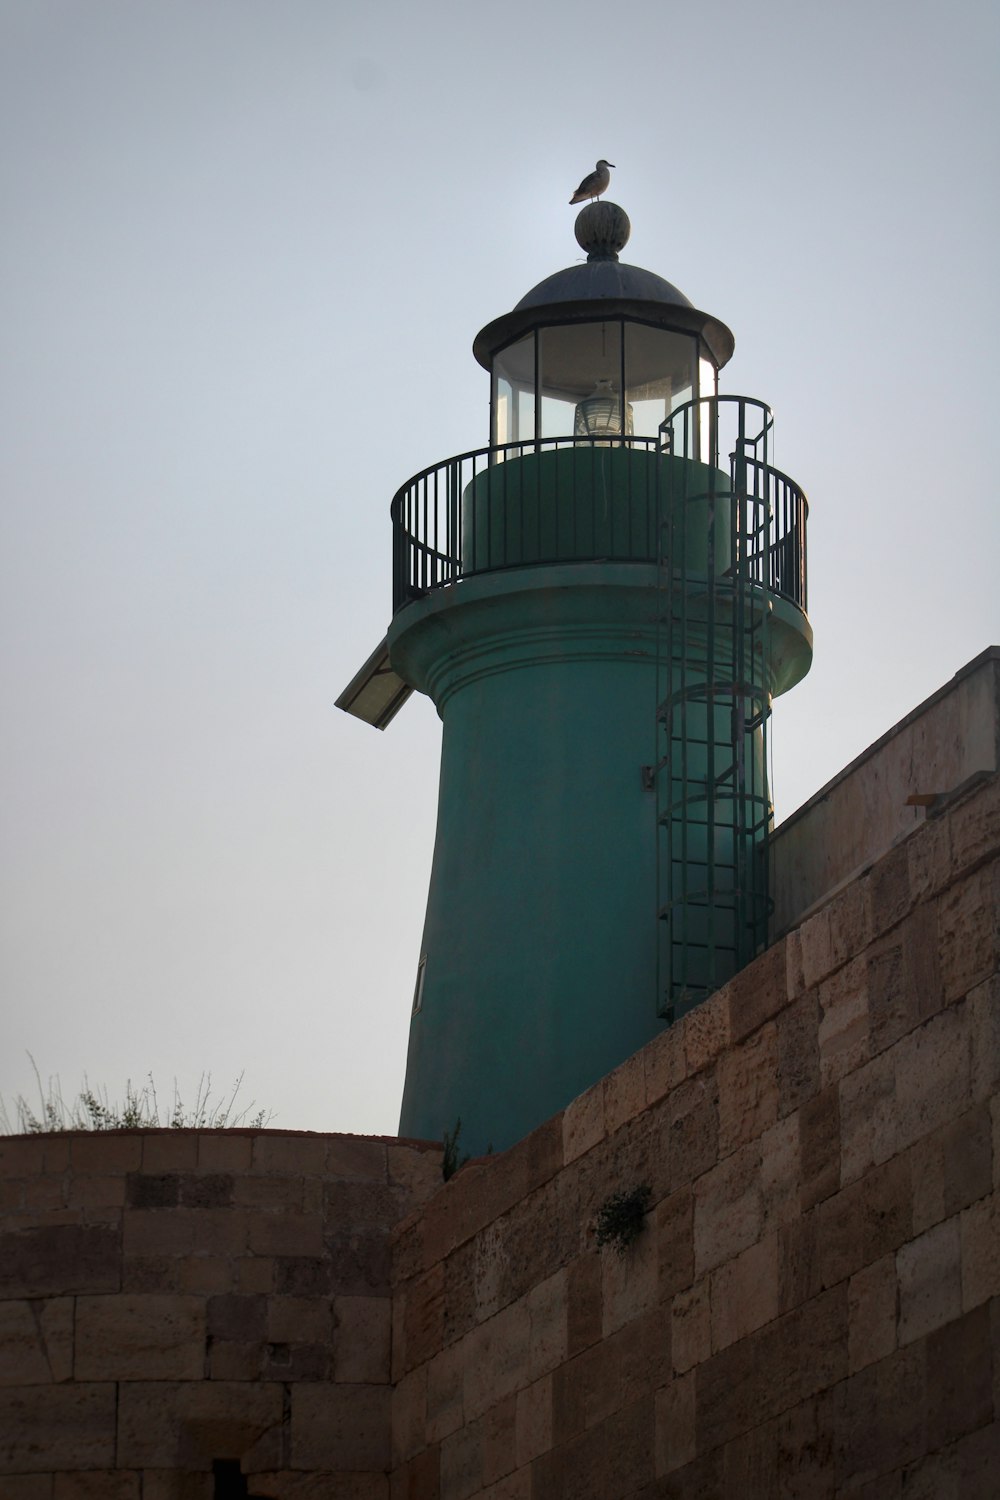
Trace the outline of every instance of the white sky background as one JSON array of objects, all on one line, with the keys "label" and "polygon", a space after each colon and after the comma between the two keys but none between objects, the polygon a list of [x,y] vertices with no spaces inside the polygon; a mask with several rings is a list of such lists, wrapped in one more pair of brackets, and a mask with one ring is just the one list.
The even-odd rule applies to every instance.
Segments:
[{"label": "white sky background", "polygon": [[203,1069],[223,1088],[245,1068],[244,1089],[288,1128],[394,1132],[434,829],[439,731],[433,707],[415,697],[384,736],[335,710],[334,698],[380,638],[390,614],[390,497],[418,468],[488,442],[488,380],[470,355],[473,335],[546,275],[579,258],[568,197],[599,155],[617,163],[611,193],[634,224],[625,258],[665,276],[735,331],[738,346],[722,387],[767,399],[776,410],[776,460],[811,498],[810,601],[817,650],[812,676],[776,706],[772,734],[779,819],[1000,634],[996,460],[998,10],[991,0],[788,0],[497,5],[272,0],[0,0],[0,296],[2,304],[2,824],[0,1093],[8,1101],[32,1085],[26,1050],[73,1095],[85,1074],[120,1095],[127,1076],[192,1096]]}]

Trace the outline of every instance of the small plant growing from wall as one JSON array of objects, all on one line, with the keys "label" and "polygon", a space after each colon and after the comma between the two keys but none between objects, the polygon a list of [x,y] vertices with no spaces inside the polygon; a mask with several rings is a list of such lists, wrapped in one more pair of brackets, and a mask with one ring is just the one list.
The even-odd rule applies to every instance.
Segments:
[{"label": "small plant growing from wall", "polygon": [[594,1227],[598,1248],[610,1246],[619,1257],[623,1257],[642,1231],[651,1200],[651,1188],[644,1184],[632,1189],[621,1191],[611,1195],[596,1213]]},{"label": "small plant growing from wall", "polygon": [[459,1116],[456,1121],[452,1131],[443,1135],[442,1179],[447,1182],[470,1158],[468,1152],[463,1156],[459,1155],[459,1140],[461,1128],[461,1120]]}]

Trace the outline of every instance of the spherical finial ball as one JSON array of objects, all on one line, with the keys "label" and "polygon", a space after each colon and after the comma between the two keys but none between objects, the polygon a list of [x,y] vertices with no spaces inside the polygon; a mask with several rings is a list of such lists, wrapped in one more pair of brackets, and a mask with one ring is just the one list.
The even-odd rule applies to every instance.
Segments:
[{"label": "spherical finial ball", "polygon": [[629,219],[624,210],[615,203],[601,200],[590,203],[581,210],[575,222],[575,236],[580,246],[587,252],[588,260],[616,259],[630,237],[631,227]]}]

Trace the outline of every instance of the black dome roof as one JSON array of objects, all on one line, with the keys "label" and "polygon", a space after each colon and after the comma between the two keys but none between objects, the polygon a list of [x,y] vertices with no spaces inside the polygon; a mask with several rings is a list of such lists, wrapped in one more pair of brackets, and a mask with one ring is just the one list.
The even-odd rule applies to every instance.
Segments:
[{"label": "black dome roof", "polygon": [[579,244],[589,252],[587,261],[556,272],[535,285],[510,312],[485,326],[474,340],[473,351],[478,362],[488,370],[497,351],[538,327],[615,318],[621,318],[700,336],[720,368],[733,354],[735,341],[729,329],[718,320],[696,309],[678,288],[655,273],[634,265],[619,262],[618,252],[628,240],[631,225],[623,209],[606,201],[589,204],[578,216],[575,231]]}]

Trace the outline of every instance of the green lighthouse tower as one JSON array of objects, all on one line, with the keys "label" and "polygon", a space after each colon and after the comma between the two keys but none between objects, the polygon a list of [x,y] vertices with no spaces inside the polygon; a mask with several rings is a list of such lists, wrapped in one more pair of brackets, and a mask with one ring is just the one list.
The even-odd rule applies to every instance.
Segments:
[{"label": "green lighthouse tower", "polygon": [[598,201],[581,210],[575,234],[588,259],[548,277],[476,337],[473,354],[491,376],[490,446],[439,462],[407,482],[393,500],[394,614],[387,638],[339,702],[383,727],[411,688],[431,696],[444,725],[436,844],[414,994],[400,1133],[439,1139],[461,1119],[464,1150],[503,1149],[533,1129],[745,965],[768,941],[767,844],[771,818],[765,742],[772,699],[803,677],[812,660],[805,587],[806,501],[796,484],[771,465],[771,413],[759,400],[718,394],[718,374],[735,347],[731,332],[659,276],[619,260],[631,227],[618,205]]}]

